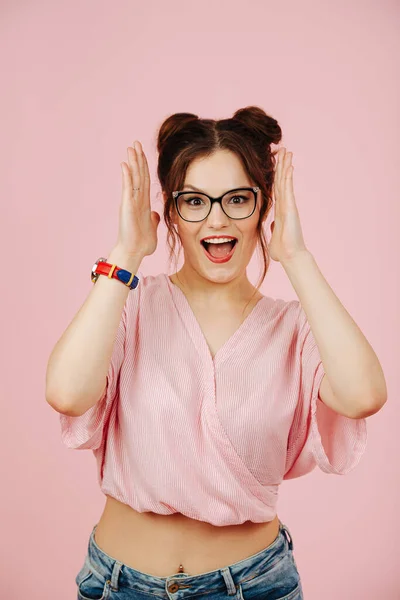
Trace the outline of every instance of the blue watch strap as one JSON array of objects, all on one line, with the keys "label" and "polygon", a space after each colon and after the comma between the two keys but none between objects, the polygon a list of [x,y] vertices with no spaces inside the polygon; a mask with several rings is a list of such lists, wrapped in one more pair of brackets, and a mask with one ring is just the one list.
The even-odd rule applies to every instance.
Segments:
[{"label": "blue watch strap", "polygon": [[117,269],[115,272],[117,278],[131,289],[135,289],[137,286],[139,282],[139,278],[135,275],[134,275],[130,272],[124,269]]}]

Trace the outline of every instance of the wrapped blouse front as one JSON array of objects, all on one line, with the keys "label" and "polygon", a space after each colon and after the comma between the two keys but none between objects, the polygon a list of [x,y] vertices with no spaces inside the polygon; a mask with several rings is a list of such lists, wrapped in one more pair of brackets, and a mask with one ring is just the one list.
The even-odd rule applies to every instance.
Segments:
[{"label": "wrapped blouse front", "polygon": [[129,293],[122,315],[108,372],[106,390],[97,403],[81,416],[60,415],[62,441],[69,448],[92,450],[96,459],[99,485],[102,491],[140,512],[149,511],[161,514],[181,513],[189,517],[219,526],[272,520],[276,514],[279,486],[282,481],[308,474],[316,465],[326,473],[345,475],[357,465],[365,449],[367,440],[366,419],[350,419],[337,413],[324,404],[317,394],[324,372],[318,349],[305,314],[298,300],[287,301],[263,296],[240,326],[218,351],[213,358],[199,324],[183,292],[164,273],[146,276],[139,270],[139,287]]}]

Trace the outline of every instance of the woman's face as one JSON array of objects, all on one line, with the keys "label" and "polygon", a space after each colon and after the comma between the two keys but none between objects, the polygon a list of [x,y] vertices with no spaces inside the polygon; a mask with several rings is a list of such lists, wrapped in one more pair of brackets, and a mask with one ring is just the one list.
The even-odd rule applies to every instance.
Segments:
[{"label": "woman's face", "polygon": [[[176,212],[174,206],[173,221],[177,227],[183,248],[185,260],[184,270],[193,269],[201,276],[209,280],[220,283],[230,281],[244,273],[257,244],[257,238],[256,229],[259,218],[261,198],[258,190],[256,209],[250,217],[240,220],[231,219],[222,210],[220,203],[213,203],[211,212],[207,218],[199,222],[189,222],[182,219]],[[184,185],[180,191],[192,191],[187,185],[189,184],[213,197],[219,197],[229,190],[242,187],[252,187],[255,183],[250,181],[237,155],[227,150],[218,150],[209,157],[197,159],[191,163],[187,170]],[[222,263],[215,263],[208,257],[201,241],[204,237],[213,236],[233,236],[237,238],[233,254],[229,261]]]}]

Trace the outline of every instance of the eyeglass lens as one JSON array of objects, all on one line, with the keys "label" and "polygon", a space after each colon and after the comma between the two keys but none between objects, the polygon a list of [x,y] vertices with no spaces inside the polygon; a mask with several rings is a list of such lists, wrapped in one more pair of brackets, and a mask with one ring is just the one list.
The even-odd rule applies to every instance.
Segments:
[{"label": "eyeglass lens", "polygon": [[[222,199],[222,206],[225,212],[229,217],[239,219],[248,217],[254,210],[256,199],[253,191],[244,189],[239,189],[225,194]],[[197,192],[184,192],[177,198],[178,209],[181,216],[185,219],[191,221],[203,220],[209,214],[211,201],[205,194]]]}]

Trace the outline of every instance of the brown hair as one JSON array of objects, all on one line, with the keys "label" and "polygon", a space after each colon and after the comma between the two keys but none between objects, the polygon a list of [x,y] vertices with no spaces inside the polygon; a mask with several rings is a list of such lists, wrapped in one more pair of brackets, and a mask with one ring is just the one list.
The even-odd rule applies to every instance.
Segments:
[{"label": "brown hair", "polygon": [[282,132],[278,122],[257,106],[249,106],[236,111],[232,118],[216,120],[212,119],[202,119],[191,113],[175,113],[168,117],[162,124],[158,132],[157,142],[158,158],[157,174],[163,191],[166,195],[163,214],[167,229],[167,242],[170,248],[169,259],[170,264],[174,253],[176,244],[179,240],[179,253],[181,249],[180,237],[173,225],[172,215],[175,208],[172,191],[182,189],[187,169],[194,159],[209,156],[219,149],[226,149],[235,153],[241,160],[247,175],[260,187],[262,200],[259,220],[257,227],[258,246],[261,246],[264,267],[262,275],[256,288],[258,290],[266,275],[270,262],[265,234],[262,226],[272,207],[272,191],[276,161],[275,155],[279,150],[271,151],[270,144],[279,144],[282,136]]}]

